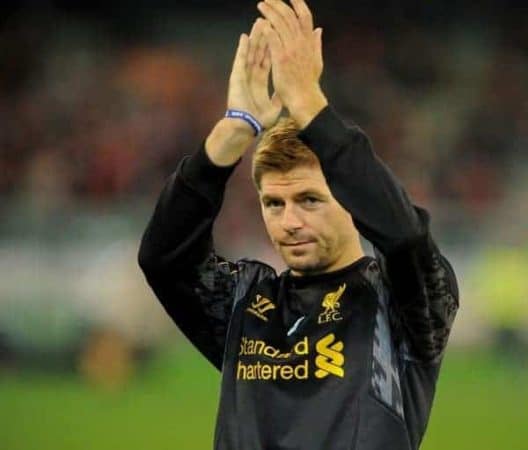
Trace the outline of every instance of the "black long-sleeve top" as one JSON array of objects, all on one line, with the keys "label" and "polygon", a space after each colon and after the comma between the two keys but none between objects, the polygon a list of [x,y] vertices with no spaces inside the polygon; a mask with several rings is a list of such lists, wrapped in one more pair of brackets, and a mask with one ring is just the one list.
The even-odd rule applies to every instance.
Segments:
[{"label": "black long-sleeve top", "polygon": [[278,275],[270,266],[254,260],[227,261],[215,254],[211,234],[214,221],[220,209],[226,183],[234,167],[220,168],[210,162],[203,147],[185,160],[167,182],[143,237],[138,260],[147,280],[169,315],[194,345],[222,374],[222,386],[214,443],[215,450],[413,450],[419,447],[429,416],[442,357],[458,304],[458,291],[454,272],[430,235],[428,212],[412,204],[391,172],[374,153],[368,138],[358,126],[345,124],[329,105],[299,134],[299,138],[317,154],[332,194],[351,215],[359,232],[374,245],[376,257],[366,256],[339,270],[314,276],[292,277],[288,271]]}]

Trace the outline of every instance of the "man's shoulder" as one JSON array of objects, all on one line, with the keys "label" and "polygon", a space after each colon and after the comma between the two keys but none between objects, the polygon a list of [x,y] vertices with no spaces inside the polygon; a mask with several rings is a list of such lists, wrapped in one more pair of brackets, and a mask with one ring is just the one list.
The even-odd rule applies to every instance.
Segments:
[{"label": "man's shoulder", "polygon": [[255,259],[245,257],[236,261],[236,271],[241,274],[245,276],[256,276],[260,279],[267,278],[273,279],[277,278],[277,273],[275,269],[270,265],[262,261]]},{"label": "man's shoulder", "polygon": [[232,273],[235,279],[236,286],[235,303],[237,303],[252,293],[256,287],[264,283],[265,284],[273,285],[277,282],[279,278],[275,269],[266,263],[255,259],[247,258],[243,258],[238,260],[237,260],[231,273]]}]

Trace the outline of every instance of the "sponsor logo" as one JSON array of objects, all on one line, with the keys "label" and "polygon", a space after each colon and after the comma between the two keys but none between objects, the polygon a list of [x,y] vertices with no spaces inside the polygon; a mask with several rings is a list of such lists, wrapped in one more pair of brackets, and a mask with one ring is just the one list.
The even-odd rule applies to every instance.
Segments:
[{"label": "sponsor logo", "polygon": [[286,359],[294,355],[307,355],[309,352],[308,337],[305,337],[294,345],[289,352],[282,352],[278,349],[268,344],[262,340],[249,339],[249,338],[243,336],[241,340],[239,356],[246,355],[263,355],[271,358],[282,359]]},{"label": "sponsor logo", "polygon": [[269,318],[265,314],[271,310],[276,308],[275,304],[267,298],[257,294],[256,299],[246,310],[248,312],[254,315],[260,319],[267,322]]},{"label": "sponsor logo", "polygon": [[324,310],[318,317],[318,323],[323,324],[334,321],[339,321],[343,319],[343,318],[339,310],[340,306],[339,300],[346,288],[346,283],[343,283],[336,291],[332,292],[326,294],[322,302],[322,306]]},{"label": "sponsor logo", "polygon": [[237,380],[275,380],[279,379],[284,380],[304,380],[308,379],[309,370],[307,358],[304,362],[296,365],[286,364],[269,364],[258,361],[254,364],[244,364],[239,359],[237,366]]},{"label": "sponsor logo", "polygon": [[[242,380],[290,380],[294,379],[299,380],[304,380],[308,378],[309,371],[308,358],[301,363],[296,365],[280,363],[269,363],[258,361],[254,364],[245,364],[239,359],[237,366],[237,379]],[[289,352],[284,352],[268,344],[261,340],[250,339],[246,337],[242,337],[240,347],[239,356],[263,355],[273,359],[282,360],[289,358],[293,355],[308,355],[309,351],[308,337],[305,337],[294,345]]]},{"label": "sponsor logo", "polygon": [[344,361],[343,350],[344,346],[342,341],[336,341],[336,336],[332,333],[319,340],[316,344],[316,350],[318,354],[315,359],[315,364],[318,369],[316,370],[315,375],[318,378],[324,378],[331,374],[341,378],[344,377],[344,368],[343,370]]},{"label": "sponsor logo", "polygon": [[[236,379],[241,380],[307,380],[310,375],[310,353],[309,338],[305,336],[293,345],[290,350],[285,351],[275,347],[259,339],[253,339],[243,336],[240,343],[239,358],[236,369]],[[325,336],[315,344],[315,378],[322,379],[332,375],[342,378],[344,377],[344,369],[343,342],[337,341],[335,335],[332,333]],[[248,363],[246,359],[253,357],[261,359],[254,362]]]}]

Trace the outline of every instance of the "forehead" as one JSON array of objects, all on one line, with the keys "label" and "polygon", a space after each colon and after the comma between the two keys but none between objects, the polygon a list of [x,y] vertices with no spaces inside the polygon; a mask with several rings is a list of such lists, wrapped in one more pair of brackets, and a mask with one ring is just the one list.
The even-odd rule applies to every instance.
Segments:
[{"label": "forehead", "polygon": [[317,190],[325,193],[329,191],[325,178],[319,166],[300,166],[286,172],[273,171],[264,173],[261,179],[261,195],[282,195],[293,194],[297,192],[309,190]]}]

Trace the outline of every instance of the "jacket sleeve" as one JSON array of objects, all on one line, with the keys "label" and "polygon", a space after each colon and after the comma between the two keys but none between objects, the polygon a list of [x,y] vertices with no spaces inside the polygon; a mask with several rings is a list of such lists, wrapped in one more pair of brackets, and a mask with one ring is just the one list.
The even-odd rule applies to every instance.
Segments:
[{"label": "jacket sleeve", "polygon": [[458,305],[458,290],[455,275],[447,259],[441,255],[429,231],[429,216],[426,210],[412,204],[405,191],[391,172],[374,152],[367,136],[358,126],[345,124],[331,107],[327,105],[299,135],[300,139],[316,153],[332,193],[344,208],[349,211],[358,230],[373,245],[391,294],[391,305],[394,324],[408,347],[409,356],[424,361],[433,361],[440,357],[445,347]]},{"label": "jacket sleeve", "polygon": [[235,302],[246,294],[252,284],[272,271],[263,264],[248,261],[230,262],[215,254],[212,239],[212,227],[222,203],[226,183],[234,168],[220,168],[210,162],[203,147],[193,155],[185,158],[176,171],[169,178],[159,197],[156,207],[142,238],[138,258],[139,264],[145,275],[146,279],[166,311],[184,334],[216,368],[221,369],[228,325]]}]

